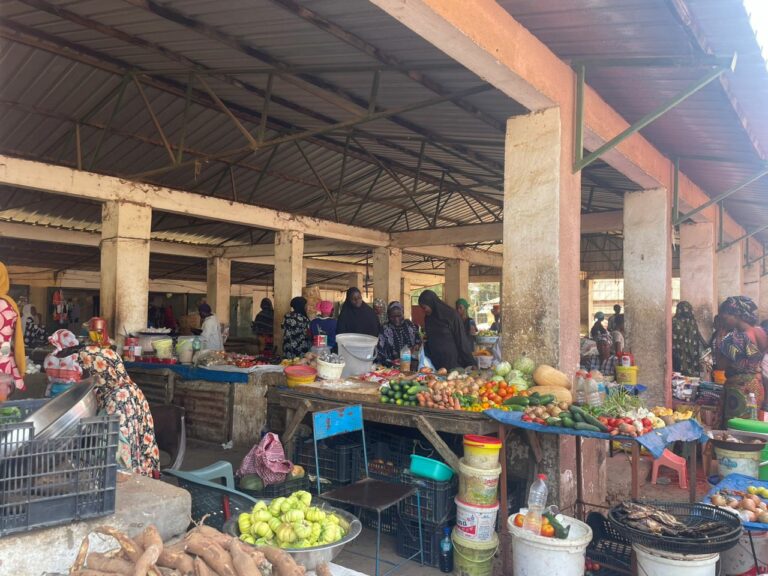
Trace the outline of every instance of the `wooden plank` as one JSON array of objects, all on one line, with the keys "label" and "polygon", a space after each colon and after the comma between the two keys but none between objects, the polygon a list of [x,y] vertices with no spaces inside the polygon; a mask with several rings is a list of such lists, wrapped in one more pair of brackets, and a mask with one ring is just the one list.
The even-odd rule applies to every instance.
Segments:
[{"label": "wooden plank", "polygon": [[538,434],[534,431],[525,429],[525,434],[530,447],[533,452],[536,463],[539,464],[543,458],[543,454]]},{"label": "wooden plank", "polygon": [[253,379],[249,378],[249,383],[235,384],[233,392],[234,398],[232,409],[232,423],[231,438],[235,446],[249,447],[259,442],[262,430],[265,428],[267,416],[267,385],[259,378]]},{"label": "wooden plank", "polygon": [[307,413],[309,413],[312,408],[312,404],[307,400],[303,400],[298,408],[294,410],[290,410],[291,414],[286,417],[286,428],[282,436],[282,441],[286,447],[287,454],[293,454],[294,443],[294,437],[297,430]]},{"label": "wooden plank", "polygon": [[457,473],[459,472],[459,457],[450,449],[427,419],[423,416],[416,416],[414,419],[416,427],[432,444],[448,465]]}]

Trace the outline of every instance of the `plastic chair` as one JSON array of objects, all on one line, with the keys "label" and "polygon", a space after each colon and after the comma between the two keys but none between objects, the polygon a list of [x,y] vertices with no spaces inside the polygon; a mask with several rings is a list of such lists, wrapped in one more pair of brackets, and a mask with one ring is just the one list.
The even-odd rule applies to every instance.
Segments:
[{"label": "plastic chair", "polygon": [[687,463],[685,459],[676,455],[666,448],[661,457],[653,461],[652,474],[651,480],[653,484],[657,484],[658,471],[661,466],[665,466],[674,470],[678,473],[678,483],[680,488],[684,489],[688,489],[688,482]]},{"label": "plastic chair", "polygon": [[156,440],[160,450],[169,454],[172,464],[163,470],[179,470],[182,464],[186,449],[185,409],[175,405],[161,405],[152,407],[151,411],[153,416]]},{"label": "plastic chair", "polygon": [[[250,512],[258,500],[228,487],[234,485],[232,467],[229,462],[220,461],[210,466],[194,471],[165,470],[164,473],[177,479],[179,487],[183,488],[190,493],[192,501],[192,522],[198,522],[207,515],[205,524],[221,530],[224,523],[232,517],[236,517],[242,512]],[[210,479],[223,479],[227,486],[210,481]]]},{"label": "plastic chair", "polygon": [[[397,508],[398,503],[415,494],[417,498],[419,534],[419,551],[399,563],[386,573],[387,575],[418,555],[423,566],[423,539],[420,494],[415,486],[373,479],[369,477],[367,451],[364,431],[362,405],[356,405],[343,408],[313,413],[313,437],[317,482],[317,492],[323,499],[345,505],[349,505],[376,512],[378,517],[377,526],[375,576],[379,576],[381,539],[381,513],[395,505],[395,513],[399,515]],[[361,433],[365,468],[365,478],[351,484],[322,493],[318,447],[318,442],[332,437],[358,431]]]}]

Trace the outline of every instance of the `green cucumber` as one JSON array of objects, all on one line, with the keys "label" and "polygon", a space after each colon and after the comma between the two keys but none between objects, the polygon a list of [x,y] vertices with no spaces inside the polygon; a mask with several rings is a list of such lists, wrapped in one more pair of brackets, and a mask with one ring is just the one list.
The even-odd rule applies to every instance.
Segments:
[{"label": "green cucumber", "polygon": [[573,419],[571,417],[567,416],[561,416],[561,420],[563,425],[563,427],[569,428],[573,428],[575,423]]},{"label": "green cucumber", "polygon": [[608,432],[608,428],[597,419],[587,412],[581,408],[572,406],[570,411],[573,413],[579,413],[582,417],[584,422],[591,425],[596,427],[599,431],[604,432]]},{"label": "green cucumber", "polygon": [[553,417],[549,417],[545,419],[547,426],[552,426],[561,427],[562,425],[562,420],[559,418]]},{"label": "green cucumber", "polygon": [[575,423],[583,423],[584,419],[582,413],[578,411],[573,410],[574,407],[572,406],[570,411],[573,419]]},{"label": "green cucumber", "polygon": [[548,520],[551,526],[554,528],[555,538],[560,539],[567,539],[570,531],[570,526],[565,527],[560,523],[552,513],[548,511],[544,515]]},{"label": "green cucumber", "polygon": [[591,424],[583,422],[576,422],[574,425],[574,429],[578,430],[596,432],[602,432],[599,428]]},{"label": "green cucumber", "polygon": [[529,398],[524,396],[514,396],[503,401],[503,404],[507,406],[516,405],[525,406],[529,406],[530,402]]},{"label": "green cucumber", "polygon": [[529,405],[532,406],[540,406],[541,404],[541,399],[539,396],[535,396],[531,395],[529,398]]},{"label": "green cucumber", "polygon": [[507,405],[509,411],[518,412],[524,412],[526,407],[521,405],[515,404],[510,404],[512,405]]},{"label": "green cucumber", "polygon": [[551,394],[546,394],[548,395],[544,395],[540,396],[539,401],[540,401],[540,405],[545,406],[548,404],[553,403],[555,400],[555,396]]}]

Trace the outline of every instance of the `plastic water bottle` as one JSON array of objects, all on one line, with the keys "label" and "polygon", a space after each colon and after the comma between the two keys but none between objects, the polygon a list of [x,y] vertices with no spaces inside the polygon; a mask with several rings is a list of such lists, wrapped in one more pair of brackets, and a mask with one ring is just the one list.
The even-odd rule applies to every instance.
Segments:
[{"label": "plastic water bottle", "polygon": [[453,551],[452,542],[450,536],[450,527],[444,527],[444,536],[440,543],[439,567],[441,572],[445,573],[449,573],[453,572]]},{"label": "plastic water bottle", "polygon": [[750,392],[748,396],[747,406],[749,413],[749,418],[753,420],[758,420],[758,411],[756,397],[754,393]]},{"label": "plastic water bottle", "polygon": [[547,477],[543,474],[539,474],[537,479],[532,485],[529,492],[528,501],[528,510],[523,522],[523,529],[536,535],[540,535],[542,523],[542,515],[546,506],[548,494],[548,488],[546,483]]},{"label": "plastic water bottle", "polygon": [[401,372],[410,372],[411,356],[411,350],[409,346],[404,346],[400,352],[400,368]]},{"label": "plastic water bottle", "polygon": [[591,406],[598,406],[602,405],[602,402],[600,394],[599,386],[596,380],[591,373],[586,380],[585,386],[586,390],[586,394],[587,404]]},{"label": "plastic water bottle", "polygon": [[574,403],[578,405],[582,405],[586,403],[585,382],[586,371],[579,366],[576,371],[574,377],[573,388],[575,393],[574,398]]}]

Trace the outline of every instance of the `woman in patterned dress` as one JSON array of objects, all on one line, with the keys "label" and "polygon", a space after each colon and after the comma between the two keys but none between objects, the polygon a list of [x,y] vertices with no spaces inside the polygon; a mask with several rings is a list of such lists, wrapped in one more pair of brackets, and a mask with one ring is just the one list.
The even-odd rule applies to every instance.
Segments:
[{"label": "woman in patterned dress", "polygon": [[7,269],[4,264],[0,261],[0,374],[7,375],[0,379],[0,402],[5,400],[14,388],[24,390],[25,388],[23,377],[26,368],[25,361],[24,330],[19,318],[21,318],[17,304],[8,294],[10,287],[10,281]]},{"label": "woman in patterned dress", "polygon": [[309,331],[310,321],[306,313],[306,308],[307,300],[302,297],[296,297],[291,300],[290,305],[293,311],[285,315],[282,325],[283,331],[283,356],[286,358],[292,358],[301,357],[309,351],[310,347]]},{"label": "woman in patterned dress", "polygon": [[118,459],[121,464],[139,474],[150,476],[159,471],[159,452],[155,437],[153,418],[148,404],[142,392],[129,376],[120,357],[110,346],[106,322],[103,318],[94,317],[88,323],[90,344],[80,350],[79,355],[85,374],[94,378],[100,411],[110,414],[118,414],[120,418],[120,443]]}]

